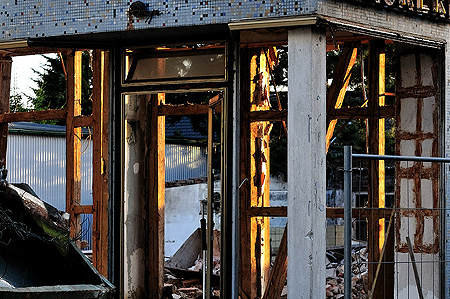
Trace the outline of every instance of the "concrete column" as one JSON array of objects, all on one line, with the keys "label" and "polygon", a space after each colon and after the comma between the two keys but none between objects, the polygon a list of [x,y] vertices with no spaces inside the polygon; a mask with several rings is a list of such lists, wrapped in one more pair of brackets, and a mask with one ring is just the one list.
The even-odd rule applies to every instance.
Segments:
[{"label": "concrete column", "polygon": [[306,27],[289,31],[288,36],[289,57],[288,146],[288,298],[325,298],[326,204],[326,193],[325,189],[326,173],[325,163],[326,107],[326,43],[324,30],[313,27]]},{"label": "concrete column", "polygon": [[125,142],[124,189],[124,200],[123,204],[124,214],[124,244],[122,244],[124,253],[123,277],[124,281],[124,298],[141,298],[145,297],[145,251],[144,208],[145,194],[142,193],[145,182],[145,164],[144,160],[145,146],[145,123],[146,103],[145,96],[130,95],[125,98]]}]

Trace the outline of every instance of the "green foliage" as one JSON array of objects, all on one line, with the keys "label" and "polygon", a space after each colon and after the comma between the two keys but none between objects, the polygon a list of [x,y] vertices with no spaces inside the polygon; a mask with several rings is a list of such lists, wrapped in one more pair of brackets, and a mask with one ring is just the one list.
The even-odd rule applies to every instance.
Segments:
[{"label": "green foliage", "polygon": [[23,98],[22,94],[14,94],[10,96],[10,112],[14,113],[17,112],[24,112],[29,110],[23,105]]},{"label": "green foliage", "polygon": [[[272,130],[270,136],[270,172],[272,176],[280,176],[286,180],[287,180],[287,138],[282,122],[274,122]],[[278,92],[282,108],[287,109],[287,92]],[[270,99],[272,107],[278,107],[277,99],[275,95],[272,95]]]},{"label": "green foliage", "polygon": [[278,64],[275,68],[272,73],[275,80],[276,85],[279,86],[287,86],[288,82],[288,55],[287,46],[283,46],[278,49]]},{"label": "green foliage", "polygon": [[[33,89],[34,95],[29,97],[29,101],[33,107],[34,110],[62,109],[66,107],[66,79],[62,62],[60,56],[54,57],[45,56],[46,62],[43,66],[43,70],[41,71],[33,70],[39,77],[33,81],[37,83],[37,88]],[[92,112],[91,96],[92,92],[92,71],[90,61],[90,53],[87,51],[83,51],[82,56],[82,100],[81,104],[82,108],[82,115],[90,115]],[[64,121],[49,121],[46,123],[60,124],[64,124]],[[65,61],[65,56],[63,56],[63,60]]]}]

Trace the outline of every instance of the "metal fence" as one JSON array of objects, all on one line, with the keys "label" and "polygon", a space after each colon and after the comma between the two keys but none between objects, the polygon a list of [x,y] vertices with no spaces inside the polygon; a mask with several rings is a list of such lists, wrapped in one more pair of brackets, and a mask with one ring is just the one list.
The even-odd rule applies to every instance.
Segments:
[{"label": "metal fence", "polygon": [[[450,215],[442,189],[444,169],[442,164],[450,163],[450,159],[406,156],[382,156],[351,153],[351,147],[346,147],[344,153],[344,254],[343,258],[344,290],[345,298],[449,298],[449,284],[448,279],[450,262],[446,255],[448,251],[446,228]],[[394,167],[394,179],[390,181],[392,186],[387,186],[384,172],[385,166]],[[360,173],[367,168],[367,178]]]}]

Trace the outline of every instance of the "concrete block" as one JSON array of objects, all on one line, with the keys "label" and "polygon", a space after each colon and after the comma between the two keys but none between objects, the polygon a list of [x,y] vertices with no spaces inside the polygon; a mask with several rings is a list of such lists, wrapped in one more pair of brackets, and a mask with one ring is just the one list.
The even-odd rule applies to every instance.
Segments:
[{"label": "concrete block", "polygon": [[417,99],[413,98],[406,98],[400,100],[401,102],[400,121],[399,126],[398,126],[401,131],[410,132],[416,132],[417,114]]}]

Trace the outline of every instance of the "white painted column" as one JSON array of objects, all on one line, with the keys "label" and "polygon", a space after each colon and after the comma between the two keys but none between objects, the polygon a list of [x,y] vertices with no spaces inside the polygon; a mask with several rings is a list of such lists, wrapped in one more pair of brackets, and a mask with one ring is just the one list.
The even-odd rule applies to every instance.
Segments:
[{"label": "white painted column", "polygon": [[288,34],[289,59],[288,124],[288,299],[309,298],[325,298],[326,210],[326,196],[325,185],[326,179],[325,146],[326,124],[326,45],[325,32],[315,27],[306,27],[290,30]]}]

